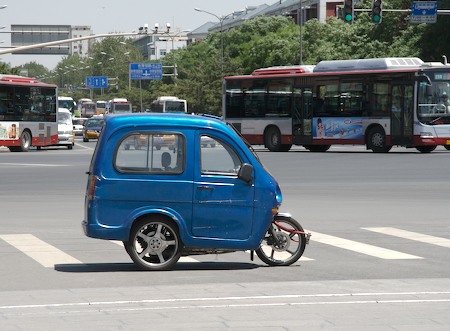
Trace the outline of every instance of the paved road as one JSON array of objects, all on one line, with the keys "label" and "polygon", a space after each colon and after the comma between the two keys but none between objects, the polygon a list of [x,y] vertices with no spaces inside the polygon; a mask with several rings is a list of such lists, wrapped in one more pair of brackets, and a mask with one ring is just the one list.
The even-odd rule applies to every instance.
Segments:
[{"label": "paved road", "polygon": [[313,235],[304,257],[293,266],[284,268],[267,267],[255,257],[253,262],[247,252],[185,258],[170,272],[141,272],[134,267],[120,243],[85,238],[80,227],[87,168],[96,142],[83,143],[79,140],[74,150],[54,148],[26,153],[12,153],[0,148],[0,166],[1,176],[0,207],[2,218],[0,228],[0,330],[47,330],[51,327],[63,330],[98,330],[189,329],[214,330],[218,329],[315,330],[323,329],[336,330],[447,330],[450,325],[450,266],[449,179],[449,152],[441,148],[428,155],[400,148],[386,154],[374,154],[359,147],[334,147],[326,153],[310,153],[299,147],[287,153],[271,153],[259,148],[260,158],[279,181],[284,195],[283,210],[291,212]]}]

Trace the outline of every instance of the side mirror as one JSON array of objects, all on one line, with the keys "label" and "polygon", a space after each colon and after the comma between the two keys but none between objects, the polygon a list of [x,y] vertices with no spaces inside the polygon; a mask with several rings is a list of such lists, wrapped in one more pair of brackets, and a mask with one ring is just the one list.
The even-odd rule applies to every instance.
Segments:
[{"label": "side mirror", "polygon": [[417,77],[418,82],[427,86],[432,86],[432,84],[430,78],[425,74],[421,72]]},{"label": "side mirror", "polygon": [[253,167],[251,164],[245,163],[244,163],[239,170],[238,174],[238,178],[249,184],[252,182],[253,176],[252,177],[253,171]]}]

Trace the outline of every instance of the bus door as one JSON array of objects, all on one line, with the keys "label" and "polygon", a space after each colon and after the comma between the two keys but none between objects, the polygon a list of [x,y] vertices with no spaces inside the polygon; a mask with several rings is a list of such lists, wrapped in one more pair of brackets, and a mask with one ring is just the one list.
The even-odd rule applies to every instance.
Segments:
[{"label": "bus door", "polygon": [[312,88],[307,88],[293,87],[293,105],[292,120],[293,144],[312,144],[312,128],[313,106]]},{"label": "bus door", "polygon": [[390,144],[393,145],[400,145],[405,146],[412,145],[413,139],[413,90],[413,85],[409,85],[393,84],[392,89],[391,125]]}]

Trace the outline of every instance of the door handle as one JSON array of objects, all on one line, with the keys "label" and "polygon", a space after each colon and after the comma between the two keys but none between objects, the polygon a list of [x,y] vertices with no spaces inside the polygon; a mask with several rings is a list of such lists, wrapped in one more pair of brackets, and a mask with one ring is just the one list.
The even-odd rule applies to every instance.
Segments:
[{"label": "door handle", "polygon": [[196,188],[199,190],[214,190],[214,187],[213,186],[201,185]]}]

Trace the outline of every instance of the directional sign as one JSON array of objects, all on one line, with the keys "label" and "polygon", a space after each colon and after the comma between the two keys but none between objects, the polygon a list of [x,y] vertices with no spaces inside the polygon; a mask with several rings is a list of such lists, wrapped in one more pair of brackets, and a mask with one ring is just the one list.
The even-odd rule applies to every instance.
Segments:
[{"label": "directional sign", "polygon": [[413,23],[436,23],[437,19],[437,1],[414,1],[412,5],[412,12],[410,22]]},{"label": "directional sign", "polygon": [[130,80],[162,80],[162,63],[130,63]]},{"label": "directional sign", "polygon": [[108,86],[108,77],[106,76],[86,76],[85,81],[86,88],[107,88]]}]

